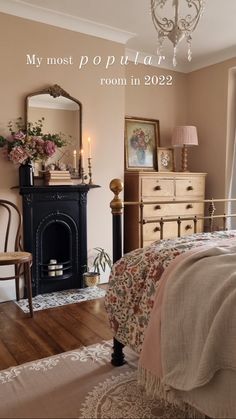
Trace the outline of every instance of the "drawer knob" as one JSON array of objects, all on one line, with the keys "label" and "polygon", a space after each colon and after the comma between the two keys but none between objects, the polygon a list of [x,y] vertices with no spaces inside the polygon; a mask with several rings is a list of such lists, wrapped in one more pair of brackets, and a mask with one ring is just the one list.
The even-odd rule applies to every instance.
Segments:
[{"label": "drawer knob", "polygon": [[156,185],[158,186],[155,186],[154,191],[160,191],[161,190],[161,186],[160,185]]},{"label": "drawer knob", "polygon": [[193,186],[188,186],[187,189],[187,191],[193,191],[194,187],[193,189]]},{"label": "drawer knob", "polygon": [[187,226],[186,224],[185,230],[187,231],[192,229],[192,227],[189,223]]},{"label": "drawer knob", "polygon": [[192,204],[188,204],[186,207],[186,209],[192,209],[193,207],[193,205]]},{"label": "drawer knob", "polygon": [[160,227],[155,227],[153,231],[155,232],[159,232],[160,231]]},{"label": "drawer knob", "polygon": [[153,208],[156,210],[160,210],[161,208],[161,206],[159,205],[157,205]]}]

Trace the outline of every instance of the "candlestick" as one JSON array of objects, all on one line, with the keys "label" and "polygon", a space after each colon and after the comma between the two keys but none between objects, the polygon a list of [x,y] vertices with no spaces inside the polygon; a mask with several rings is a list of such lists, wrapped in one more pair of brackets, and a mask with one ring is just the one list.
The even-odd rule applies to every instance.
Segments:
[{"label": "candlestick", "polygon": [[89,184],[93,184],[92,177],[92,169],[91,160],[92,160],[90,156],[88,159],[88,170],[89,180]]},{"label": "candlestick", "polygon": [[81,165],[81,184],[85,184],[85,172],[83,167]]},{"label": "candlestick", "polygon": [[77,160],[76,162],[77,158],[76,160],[77,155],[77,151],[75,149],[73,152],[73,169],[76,170],[77,164]]},{"label": "candlestick", "polygon": [[91,158],[91,139],[92,138],[88,137],[88,158]]}]

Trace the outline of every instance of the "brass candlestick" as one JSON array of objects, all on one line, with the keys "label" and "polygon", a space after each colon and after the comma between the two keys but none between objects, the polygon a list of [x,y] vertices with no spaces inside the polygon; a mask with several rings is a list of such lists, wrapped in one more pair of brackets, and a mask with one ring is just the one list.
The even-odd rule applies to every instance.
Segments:
[{"label": "brass candlestick", "polygon": [[92,177],[92,167],[91,162],[92,158],[90,157],[88,157],[88,170],[89,180],[89,184],[93,184]]},{"label": "brass candlestick", "polygon": [[85,172],[83,167],[81,167],[81,183],[84,184],[85,184]]}]

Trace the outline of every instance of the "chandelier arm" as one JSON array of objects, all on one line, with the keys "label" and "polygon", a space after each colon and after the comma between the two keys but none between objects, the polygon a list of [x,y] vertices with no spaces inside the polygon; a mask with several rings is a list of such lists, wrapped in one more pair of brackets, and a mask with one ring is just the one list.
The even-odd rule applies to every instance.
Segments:
[{"label": "chandelier arm", "polygon": [[161,22],[157,17],[153,15],[152,18],[155,29],[158,31],[161,29],[165,34],[166,35],[173,30],[174,26],[175,26],[173,20],[165,18],[161,19],[163,20]]},{"label": "chandelier arm", "polygon": [[196,28],[196,26],[197,26],[202,14],[204,6],[204,0],[186,0],[189,8],[194,7],[195,7],[196,11],[196,13],[192,20],[188,21],[187,18],[190,17],[191,19],[191,15],[187,15],[185,18],[186,19],[181,19],[180,21],[182,24],[182,21],[186,21],[189,27],[193,24],[193,27],[189,29],[189,30],[193,32]]},{"label": "chandelier arm", "polygon": [[165,32],[165,35],[169,35],[167,34],[174,28],[175,24],[173,20],[171,19],[164,18],[160,18],[156,12],[156,8],[159,3],[156,4],[156,0],[151,0],[151,13],[154,26],[157,31],[157,33],[160,29]]}]

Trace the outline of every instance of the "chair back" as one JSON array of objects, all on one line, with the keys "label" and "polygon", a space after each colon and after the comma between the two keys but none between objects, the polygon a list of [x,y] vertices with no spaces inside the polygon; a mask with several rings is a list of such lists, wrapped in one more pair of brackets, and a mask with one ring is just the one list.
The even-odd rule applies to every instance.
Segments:
[{"label": "chair back", "polygon": [[5,252],[10,251],[16,251],[20,250],[20,234],[21,230],[22,218],[21,214],[19,210],[15,204],[7,200],[0,199],[0,227],[1,243],[3,243],[3,250],[1,250]]}]

